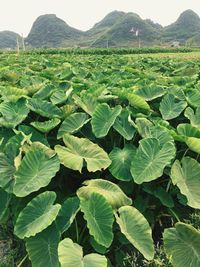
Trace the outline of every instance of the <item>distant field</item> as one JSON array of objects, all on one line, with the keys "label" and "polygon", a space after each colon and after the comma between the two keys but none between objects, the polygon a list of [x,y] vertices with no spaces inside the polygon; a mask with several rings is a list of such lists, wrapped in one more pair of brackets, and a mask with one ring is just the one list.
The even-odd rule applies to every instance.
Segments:
[{"label": "distant field", "polygon": [[176,53],[160,53],[144,54],[146,53],[142,54],[138,55],[139,54],[133,55],[131,56],[136,57],[145,57],[162,58],[170,58],[182,60],[200,60],[200,51],[195,51],[193,52]]}]

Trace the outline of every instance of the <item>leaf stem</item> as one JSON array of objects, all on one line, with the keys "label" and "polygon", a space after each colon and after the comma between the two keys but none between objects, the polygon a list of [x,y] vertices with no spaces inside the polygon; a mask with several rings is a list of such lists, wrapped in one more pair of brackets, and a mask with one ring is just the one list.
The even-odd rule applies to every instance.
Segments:
[{"label": "leaf stem", "polygon": [[22,267],[23,264],[28,257],[28,254],[25,255],[25,256],[17,266],[18,267]]},{"label": "leaf stem", "polygon": [[170,208],[169,207],[170,212],[171,212],[178,222],[180,222],[180,220],[177,214]]},{"label": "leaf stem", "polygon": [[78,244],[79,241],[79,235],[78,224],[76,218],[73,220],[75,221],[76,235],[76,240]]}]

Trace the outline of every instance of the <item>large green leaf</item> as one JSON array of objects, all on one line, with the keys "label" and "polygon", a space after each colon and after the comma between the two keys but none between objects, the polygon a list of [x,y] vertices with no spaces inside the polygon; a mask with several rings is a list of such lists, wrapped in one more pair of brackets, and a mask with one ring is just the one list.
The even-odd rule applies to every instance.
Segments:
[{"label": "large green leaf", "polygon": [[80,204],[81,210],[84,214],[84,217],[87,222],[87,226],[91,235],[93,236],[97,243],[98,243],[103,246],[108,247],[111,245],[113,239],[113,235],[112,228],[114,220],[112,207],[111,206],[107,201],[105,197],[98,193],[92,193],[89,199],[80,198]]},{"label": "large green leaf", "polygon": [[41,89],[39,89],[35,94],[34,92],[33,98],[36,98],[42,100],[48,99],[51,95],[55,89],[54,85],[52,84],[47,84],[43,85]]},{"label": "large green leaf", "polygon": [[179,188],[182,194],[186,196],[188,201],[188,205],[194,208],[200,209],[200,189],[199,191],[200,183],[200,165],[196,160],[189,157],[185,157],[181,160],[181,164],[177,159],[174,163],[171,170],[171,177],[173,184],[177,185]]},{"label": "large green leaf", "polygon": [[56,218],[61,207],[59,204],[52,205],[56,199],[56,193],[47,191],[45,192],[40,194],[31,200],[27,205],[20,213],[17,219],[15,226],[14,231],[17,236],[22,239],[26,237],[29,237],[37,235],[36,234],[41,232],[49,226]]},{"label": "large green leaf", "polygon": [[19,99],[18,101],[14,102],[4,102],[0,104],[0,112],[2,115],[2,117],[0,117],[0,126],[3,126],[7,128],[14,128],[23,121],[24,121],[27,116],[29,112],[29,110],[26,105],[26,100],[24,99]]},{"label": "large green leaf", "polygon": [[129,114],[128,110],[122,110],[120,114],[116,119],[113,126],[114,129],[127,140],[131,140],[133,137],[136,131],[134,127],[130,124],[128,120]]},{"label": "large green leaf", "polygon": [[60,127],[58,131],[58,136],[56,137],[61,138],[64,134],[68,133],[71,134],[75,133],[81,129],[85,123],[86,124],[89,120],[89,116],[85,113],[84,113],[78,112],[80,113],[75,113],[68,116],[63,122]]},{"label": "large green leaf", "polygon": [[78,213],[79,209],[80,202],[78,198],[76,197],[72,197],[67,199],[66,199],[62,205],[55,222],[58,230],[62,233],[61,234],[66,231],[67,231],[70,226],[75,218],[77,213]]},{"label": "large green leaf", "polygon": [[55,150],[58,155],[60,160],[62,164],[68,168],[75,170],[77,170],[81,172],[84,162],[84,160],[87,164],[87,168],[89,172],[94,172],[98,170],[105,169],[111,164],[111,162],[106,152],[96,144],[92,143],[90,140],[83,138],[79,138],[66,134],[63,136],[63,140],[66,146],[66,147],[61,146],[59,145],[55,146]]},{"label": "large green leaf", "polygon": [[106,199],[113,208],[119,208],[119,207],[132,204],[132,200],[126,196],[119,186],[109,181],[101,179],[92,179],[94,180],[89,180],[84,182],[84,185],[87,185],[82,187],[77,191],[77,193],[80,199],[81,198],[90,199],[91,194],[94,192],[98,193],[105,197]]},{"label": "large green leaf", "polygon": [[144,139],[145,138],[155,138],[160,141],[159,142],[161,146],[165,144],[165,143],[172,142],[172,144],[174,140],[173,138],[167,130],[160,126],[147,125],[146,128],[143,124],[144,129],[143,134]]},{"label": "large green leaf", "polygon": [[109,155],[109,156],[112,161],[111,165],[109,166],[109,170],[114,177],[120,180],[125,181],[129,181],[133,179],[130,170],[132,159],[133,158],[135,153],[136,153],[136,149],[134,146],[130,145],[126,145],[123,149],[118,148],[114,148]]},{"label": "large green leaf", "polygon": [[195,111],[191,108],[190,107],[186,108],[184,115],[186,117],[190,120],[191,125],[199,129],[200,131],[200,107],[196,109],[196,112],[193,112]]},{"label": "large green leaf", "polygon": [[177,132],[182,136],[183,140],[188,146],[191,150],[199,154],[200,152],[200,130],[197,128],[189,124],[179,124],[177,128]]},{"label": "large green leaf", "polygon": [[128,102],[129,100],[130,105],[136,108],[145,110],[150,111],[151,109],[148,103],[146,102],[144,98],[140,96],[133,93],[128,93],[127,96]]},{"label": "large green leaf", "polygon": [[53,129],[60,123],[60,119],[56,118],[53,118],[53,119],[46,121],[42,122],[36,121],[30,123],[32,126],[38,130],[43,133],[47,133]]},{"label": "large green leaf", "polygon": [[71,93],[72,93],[73,89],[72,87],[70,88],[66,91],[62,89],[58,90],[57,90],[52,94],[50,99],[53,104],[55,105],[64,103],[68,98]]},{"label": "large green leaf", "polygon": [[108,104],[105,103],[101,104],[100,104],[96,107],[92,117],[91,123],[93,132],[98,139],[107,135],[110,129],[114,123],[117,117],[121,112],[122,109],[121,106],[117,106],[113,108],[110,108]]},{"label": "large green leaf", "polygon": [[51,118],[56,118],[54,117],[61,118],[62,116],[62,111],[56,106],[49,102],[45,100],[36,99],[32,98],[34,99],[29,100],[28,105],[29,108],[34,112],[44,117]]},{"label": "large green leaf", "polygon": [[14,164],[4,153],[0,153],[0,187],[1,187],[6,191],[9,193],[12,193],[13,190],[14,178],[15,169]]},{"label": "large green leaf", "polygon": [[163,145],[161,145],[158,139],[154,138],[147,138],[141,140],[139,146],[135,155],[133,158],[131,168],[131,173],[135,182],[139,184],[157,179],[158,177],[162,176],[164,168],[169,164],[170,164],[170,161],[174,158],[176,151],[174,144],[172,142],[168,142]]},{"label": "large green leaf", "polygon": [[189,124],[183,123],[185,124],[179,124],[177,128],[177,130],[178,134],[188,137],[193,137],[200,138],[200,130],[197,128]]},{"label": "large green leaf", "polygon": [[119,224],[121,231],[126,237],[130,242],[133,245],[140,251],[147,260],[152,260],[154,256],[154,247],[153,240],[151,234],[151,229],[147,221],[143,215],[136,209],[134,207],[128,206],[123,206],[125,207],[121,207],[118,211],[119,213],[119,217],[116,213],[116,219],[118,224]]},{"label": "large green leaf", "polygon": [[61,267],[107,267],[107,261],[106,257],[95,253],[89,254],[83,257],[83,251],[81,246],[75,243],[70,239],[68,238],[63,239],[59,244],[58,250],[59,260],[61,264]]},{"label": "large green leaf", "polygon": [[200,92],[197,90],[191,90],[187,92],[186,95],[186,99],[189,104],[190,105],[195,108],[198,107],[200,107]]},{"label": "large green leaf", "polygon": [[26,241],[26,248],[27,252],[32,264],[31,266],[34,267],[58,267],[60,266],[58,258],[58,246],[60,239],[60,235],[54,224],[53,224],[43,231],[37,234],[36,236],[28,238]]},{"label": "large green leaf", "polygon": [[160,97],[165,94],[166,90],[163,87],[154,85],[152,86],[143,86],[136,91],[135,94],[137,94],[139,96],[143,97],[146,101],[150,101],[159,97]]},{"label": "large green leaf", "polygon": [[175,228],[173,228],[165,229],[163,237],[164,237],[164,244],[165,250],[171,261],[174,267],[199,267],[200,265],[200,232],[190,225],[182,223],[178,222],[180,223],[176,223]]},{"label": "large green leaf", "polygon": [[6,87],[0,88],[0,94],[2,95],[2,99],[7,102],[11,101],[14,102],[18,101],[20,98],[25,97],[26,97],[28,93],[27,90],[21,88],[10,86]]},{"label": "large green leaf", "polygon": [[92,116],[93,113],[97,104],[96,98],[91,95],[82,96],[82,98],[78,97],[80,96],[74,95],[71,97],[74,99],[74,103],[83,110],[91,116]]},{"label": "large green leaf", "polygon": [[175,118],[179,116],[184,109],[185,109],[187,105],[186,101],[179,100],[177,101],[173,94],[168,94],[164,96],[160,104],[160,111],[164,120],[170,120]]},{"label": "large green leaf", "polygon": [[23,197],[28,195],[33,192],[38,190],[42,187],[47,186],[60,168],[60,163],[58,158],[52,150],[52,153],[48,153],[48,148],[45,149],[41,146],[34,146],[30,149],[22,160],[20,165],[18,169],[15,174],[15,182],[13,191],[15,195],[19,197]]}]

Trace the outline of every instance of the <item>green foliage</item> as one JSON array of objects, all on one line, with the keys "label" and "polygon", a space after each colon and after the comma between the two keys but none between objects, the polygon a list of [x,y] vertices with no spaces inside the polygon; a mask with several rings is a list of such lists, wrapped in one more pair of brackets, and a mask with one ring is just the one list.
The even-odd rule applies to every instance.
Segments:
[{"label": "green foliage", "polygon": [[[23,54],[16,58],[13,54],[0,55],[3,68],[8,68],[7,74],[0,74],[0,110],[1,114],[0,145],[0,224],[13,223],[12,238],[18,237],[25,242],[27,253],[33,267],[45,266],[49,267],[66,266],[106,267],[111,266],[121,267],[144,266],[170,266],[170,259],[175,267],[185,266],[197,258],[194,252],[198,246],[199,227],[195,221],[196,230],[187,225],[176,221],[188,222],[191,213],[195,213],[200,204],[199,185],[199,160],[200,144],[199,115],[199,89],[198,70],[200,65],[198,61],[184,61],[165,58],[159,60],[153,57],[137,58],[113,54],[112,50],[108,50],[109,56],[97,56],[92,49],[89,56],[58,51],[56,55],[49,51],[40,55],[40,51],[30,54]],[[164,236],[165,257],[163,250],[159,259],[158,248],[162,242],[163,232]]]},{"label": "green foliage", "polygon": [[171,258],[172,263],[174,267],[188,266],[192,266],[196,267],[199,266],[200,262],[200,257],[199,259],[200,251],[200,232],[198,231],[193,227],[189,225],[182,223],[177,223],[174,228],[170,228],[165,230],[164,235],[164,243],[166,251],[166,252]]}]

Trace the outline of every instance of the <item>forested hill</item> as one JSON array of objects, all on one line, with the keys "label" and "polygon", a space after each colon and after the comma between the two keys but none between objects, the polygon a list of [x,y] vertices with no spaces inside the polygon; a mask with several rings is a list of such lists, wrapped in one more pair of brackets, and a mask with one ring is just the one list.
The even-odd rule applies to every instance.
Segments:
[{"label": "forested hill", "polygon": [[[133,46],[137,47],[139,43],[143,46],[162,45],[173,45],[174,43],[182,45],[200,45],[200,19],[198,15],[191,10],[187,10],[180,14],[180,15],[175,22],[165,27],[163,27],[149,19],[143,19],[137,14],[130,12],[126,13],[121,11],[114,11],[105,16],[102,20],[97,23],[89,30],[84,32],[76,29],[70,26],[64,21],[53,14],[43,15],[37,18],[32,27],[30,32],[25,40],[26,45],[30,47],[74,47],[78,46],[83,47],[122,47]],[[7,47],[12,48],[16,46],[16,33],[10,32],[0,32],[0,48]]]}]

